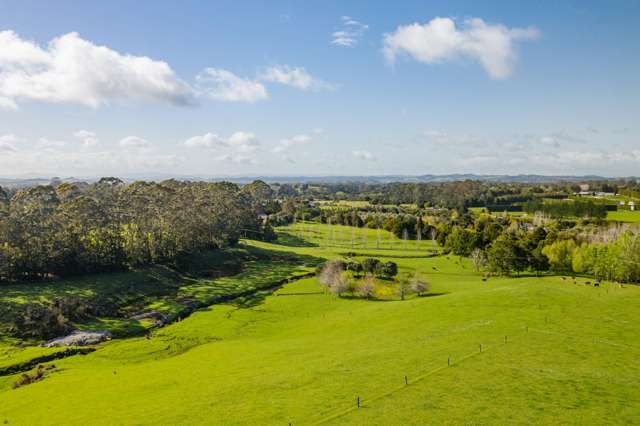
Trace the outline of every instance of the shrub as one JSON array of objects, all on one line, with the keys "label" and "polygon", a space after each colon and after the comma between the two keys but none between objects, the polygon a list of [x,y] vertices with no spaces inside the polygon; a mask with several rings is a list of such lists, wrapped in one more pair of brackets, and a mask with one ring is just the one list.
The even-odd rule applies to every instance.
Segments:
[{"label": "shrub", "polygon": [[362,273],[363,269],[363,265],[360,263],[356,261],[351,261],[346,264],[346,270],[349,271],[353,272],[356,274]]},{"label": "shrub", "polygon": [[378,265],[377,271],[376,271],[378,275],[383,276],[389,278],[396,276],[398,272],[398,268],[396,263],[394,262],[385,262],[387,263],[382,263]]},{"label": "shrub", "polygon": [[365,258],[362,262],[362,267],[364,272],[366,273],[370,273],[375,274],[377,271],[381,263],[378,259],[372,258]]}]

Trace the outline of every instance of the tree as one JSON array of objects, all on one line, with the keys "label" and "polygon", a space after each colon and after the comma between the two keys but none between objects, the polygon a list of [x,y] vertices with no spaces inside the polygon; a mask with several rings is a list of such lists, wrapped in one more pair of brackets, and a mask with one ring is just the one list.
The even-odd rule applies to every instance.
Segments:
[{"label": "tree", "polygon": [[54,186],[37,186],[18,191],[10,199],[4,190],[0,191],[0,281],[40,278],[120,269],[125,267],[155,263],[173,263],[181,257],[199,250],[216,249],[235,244],[243,233],[248,232],[258,235],[263,229],[258,217],[258,209],[252,205],[250,197],[236,185],[231,183],[183,182],[169,180],[159,183],[138,181],[128,185],[115,178],[104,178],[92,185],[75,185],[64,183]]},{"label": "tree", "polygon": [[351,280],[346,273],[342,272],[342,273],[336,275],[335,279],[333,281],[329,286],[329,290],[332,294],[340,296],[350,290],[352,284]]},{"label": "tree", "polygon": [[411,280],[410,285],[410,291],[417,294],[422,297],[424,293],[430,291],[430,283],[427,281],[422,279],[416,274]]},{"label": "tree", "polygon": [[503,234],[493,242],[487,251],[487,255],[489,267],[494,271],[503,274],[509,274],[513,271],[520,272],[526,267],[526,258],[522,250],[512,236],[508,234]]},{"label": "tree", "polygon": [[345,264],[340,260],[329,260],[322,265],[318,274],[318,280],[319,284],[329,289],[330,289],[333,284],[341,280],[341,277],[345,269]]},{"label": "tree", "polygon": [[403,277],[402,279],[398,281],[396,288],[396,295],[400,297],[401,300],[405,300],[405,297],[408,293],[411,287],[411,282],[407,277]]},{"label": "tree", "polygon": [[455,226],[452,231],[448,236],[445,243],[445,247],[457,255],[464,256],[469,256],[473,250],[475,248],[479,247],[481,243],[481,238],[475,230]]},{"label": "tree", "polygon": [[472,252],[470,257],[474,266],[474,269],[478,272],[482,270],[486,267],[488,262],[487,257],[484,251],[479,248],[475,248]]},{"label": "tree", "polygon": [[543,248],[542,253],[547,257],[552,268],[557,271],[568,271],[572,269],[572,257],[576,247],[574,240],[571,239],[567,240],[559,240]]},{"label": "tree", "polygon": [[360,296],[369,299],[373,296],[375,289],[375,279],[372,274],[368,273],[364,277],[358,284],[357,291]]}]

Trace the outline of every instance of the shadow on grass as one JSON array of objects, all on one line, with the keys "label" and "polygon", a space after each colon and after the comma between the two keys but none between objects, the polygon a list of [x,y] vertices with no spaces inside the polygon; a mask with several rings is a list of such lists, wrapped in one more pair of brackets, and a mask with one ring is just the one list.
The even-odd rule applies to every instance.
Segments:
[{"label": "shadow on grass", "polygon": [[450,293],[447,292],[441,292],[439,293],[428,293],[421,295],[414,295],[408,296],[403,300],[397,298],[387,299],[371,297],[367,299],[367,298],[352,294],[343,295],[339,296],[340,299],[345,300],[360,300],[374,302],[397,302],[408,301],[417,298],[425,298],[442,296]]},{"label": "shadow on grass", "polygon": [[280,245],[290,247],[318,247],[318,244],[310,242],[304,239],[286,232],[280,231],[277,235],[278,237],[276,242]]}]

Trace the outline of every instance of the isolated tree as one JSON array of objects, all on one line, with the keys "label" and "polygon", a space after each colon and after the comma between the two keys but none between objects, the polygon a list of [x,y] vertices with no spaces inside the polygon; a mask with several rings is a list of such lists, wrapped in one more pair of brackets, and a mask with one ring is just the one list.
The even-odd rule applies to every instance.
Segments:
[{"label": "isolated tree", "polygon": [[369,273],[364,276],[364,278],[358,282],[357,291],[360,296],[365,298],[369,300],[374,293],[375,289],[375,277]]},{"label": "isolated tree", "polygon": [[401,300],[405,300],[405,297],[409,292],[411,288],[411,284],[410,279],[406,278],[408,277],[404,277],[400,280],[399,280],[396,286],[396,295],[400,297]]},{"label": "isolated tree", "polygon": [[339,260],[329,260],[323,264],[319,272],[318,277],[318,283],[328,289],[330,289],[333,285],[341,280],[345,269],[345,263]]},{"label": "isolated tree", "polygon": [[410,285],[410,291],[417,294],[422,297],[424,293],[430,291],[430,283],[420,277],[416,274],[411,280]]},{"label": "isolated tree", "polygon": [[337,274],[337,275],[329,287],[329,290],[332,294],[340,296],[350,290],[352,285],[350,277],[346,273],[342,272],[343,273]]},{"label": "isolated tree", "polygon": [[487,265],[487,257],[484,251],[476,247],[471,253],[470,257],[474,266],[474,269],[478,272],[484,269]]}]

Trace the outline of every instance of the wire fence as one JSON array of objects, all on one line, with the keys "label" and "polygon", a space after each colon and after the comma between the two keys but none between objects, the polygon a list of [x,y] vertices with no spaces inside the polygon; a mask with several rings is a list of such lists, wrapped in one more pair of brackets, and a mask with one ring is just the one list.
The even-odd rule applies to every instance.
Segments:
[{"label": "wire fence", "polygon": [[[518,344],[523,339],[533,334],[553,335],[577,341],[581,344],[587,345],[600,344],[608,345],[618,348],[623,348],[640,354],[640,347],[621,343],[605,339],[571,333],[564,333],[556,330],[536,328],[523,325],[513,333],[494,337],[477,344],[471,349],[462,355],[454,356],[448,355],[444,356],[443,351],[439,351],[440,358],[436,361],[439,365],[408,374],[404,373],[397,375],[397,385],[389,387],[377,393],[354,395],[350,398],[352,402],[322,413],[322,418],[309,423],[316,425],[325,424],[368,406],[377,401],[408,389],[412,385],[423,381],[429,377],[438,373],[444,372],[452,367],[459,365],[471,359],[482,356],[493,351],[497,351],[510,345]],[[548,316],[545,316],[545,324],[549,324]]]}]

